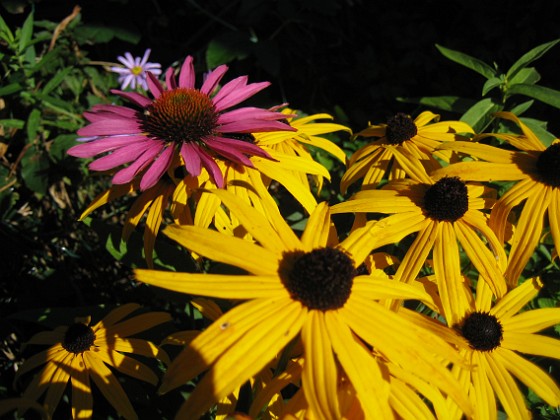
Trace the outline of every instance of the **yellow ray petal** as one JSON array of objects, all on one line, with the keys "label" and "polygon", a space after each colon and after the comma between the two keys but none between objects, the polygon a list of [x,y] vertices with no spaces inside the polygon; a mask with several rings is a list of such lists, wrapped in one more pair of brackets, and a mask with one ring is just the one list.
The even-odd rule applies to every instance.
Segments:
[{"label": "yellow ray petal", "polygon": [[408,213],[392,215],[378,222],[369,222],[364,226],[356,229],[339,245],[351,255],[357,267],[360,265],[371,251],[385,245],[397,242],[410,234],[421,230],[431,222],[420,212],[408,212]]},{"label": "yellow ray petal", "polygon": [[145,257],[148,267],[153,268],[153,254],[157,235],[163,219],[163,214],[167,204],[168,199],[172,192],[172,186],[164,186],[158,193],[151,205],[146,218],[146,225],[143,236]]},{"label": "yellow ray petal", "polygon": [[489,162],[497,164],[511,164],[515,162],[515,158],[518,152],[503,149],[481,143],[465,141],[460,141],[456,142],[449,142],[443,143],[436,149],[441,150],[451,150],[465,154],[469,156],[474,156]]},{"label": "yellow ray petal", "polygon": [[494,295],[492,292],[490,287],[487,282],[482,279],[478,279],[476,287],[476,293],[475,308],[479,311],[489,312],[492,306],[494,299]]},{"label": "yellow ray petal", "polygon": [[497,348],[493,351],[493,356],[499,364],[500,363],[510,372],[524,383],[546,402],[553,407],[560,407],[560,389],[549,375],[539,367],[514,352],[507,349]]},{"label": "yellow ray petal", "polygon": [[159,392],[164,393],[185,383],[208,368],[226,351],[242,337],[251,330],[260,328],[260,320],[272,314],[276,315],[284,313],[285,309],[292,303],[296,304],[294,311],[298,313],[300,305],[288,299],[277,300],[265,299],[257,299],[237,306],[230,310],[213,323],[203,332],[196,337],[173,361],[169,367],[165,376]]},{"label": "yellow ray petal", "polygon": [[507,293],[503,298],[497,301],[497,302],[490,311],[490,313],[500,320],[504,320],[511,317],[521,310],[525,305],[537,295],[542,286],[541,280],[537,278],[533,278],[527,280]]},{"label": "yellow ray petal", "polygon": [[28,358],[25,362],[18,370],[16,374],[16,381],[19,376],[32,370],[43,364],[52,360],[59,361],[68,353],[60,344],[56,344],[48,349],[34,355]]},{"label": "yellow ray petal", "polygon": [[502,347],[512,350],[524,353],[558,359],[560,359],[560,340],[550,337],[533,334],[509,331],[505,330],[503,336]]},{"label": "yellow ray petal", "polygon": [[154,344],[146,340],[138,338],[105,337],[103,340],[96,340],[95,345],[104,346],[112,350],[121,352],[130,353],[143,356],[150,358],[156,358],[167,364],[169,363],[169,358],[165,352]]},{"label": "yellow ray petal", "polygon": [[110,188],[97,196],[82,213],[79,218],[80,221],[87,217],[89,214],[98,208],[123,196],[134,191],[133,183],[119,185],[113,184]]},{"label": "yellow ray petal", "polygon": [[471,374],[472,387],[471,388],[471,395],[476,412],[477,418],[490,420],[498,418],[497,417],[496,397],[486,374],[486,372],[481,366],[480,358],[484,356],[479,352],[471,352],[473,367]]},{"label": "yellow ray petal", "polygon": [[105,363],[113,367],[120,372],[135,378],[149,383],[153,385],[157,384],[159,379],[157,375],[146,365],[132,358],[107,348],[98,348],[95,353],[95,357],[97,357]]},{"label": "yellow ray petal", "polygon": [[78,355],[73,361],[73,366],[74,370],[71,377],[72,391],[72,419],[88,419],[92,417],[93,405],[93,400],[89,376],[89,372],[85,369],[85,364],[83,360],[83,355]]},{"label": "yellow ray petal", "polygon": [[66,357],[59,361],[54,361],[50,362],[57,365],[57,369],[53,372],[52,376],[47,379],[50,381],[44,401],[44,405],[48,413],[52,416],[66,388],[71,375],[74,372],[73,361],[76,355],[68,352]]},{"label": "yellow ray petal", "polygon": [[419,160],[415,159],[410,153],[403,149],[400,149],[396,147],[391,147],[392,152],[395,158],[406,173],[413,179],[420,183],[431,185],[435,182],[428,175],[425,168],[424,168]]},{"label": "yellow ray petal", "polygon": [[431,302],[431,298],[427,293],[408,284],[391,280],[380,270],[377,270],[384,276],[376,278],[371,276],[359,276],[355,278],[352,288],[352,293],[357,293],[371,300],[388,299],[412,299]]},{"label": "yellow ray petal", "polygon": [[211,193],[212,189],[209,189],[208,192],[205,191],[201,193],[196,207],[193,223],[197,226],[207,228],[212,222],[212,220],[216,213],[220,204],[220,199],[216,195]]},{"label": "yellow ray petal", "polygon": [[117,379],[106,365],[91,352],[85,352],[83,358],[86,368],[90,373],[90,377],[106,399],[115,409],[120,415],[128,419],[137,419],[137,416],[125,392]]},{"label": "yellow ray petal", "polygon": [[[490,249],[492,255],[487,262],[490,266],[497,265],[499,268],[500,272],[504,272],[507,265],[507,257],[502,244],[496,236],[495,232],[489,227],[489,222],[487,216],[481,212],[468,210],[462,217],[461,224],[468,229],[481,235],[487,243]],[[487,248],[483,242],[479,239],[486,250]],[[470,243],[473,245],[477,243],[476,240]]]},{"label": "yellow ray petal", "polygon": [[[330,180],[330,174],[326,168],[319,163],[312,160],[304,159],[300,157],[276,152],[271,148],[266,151],[270,154],[272,158],[277,160],[276,164],[287,170],[292,171],[305,173],[314,175],[318,175]],[[257,159],[262,162],[265,159]]]},{"label": "yellow ray petal", "polygon": [[262,173],[268,177],[277,181],[287,189],[305,209],[309,213],[311,213],[317,204],[316,200],[309,190],[303,186],[296,176],[287,170],[282,169],[278,164],[265,159],[253,158],[252,160],[256,168]]},{"label": "yellow ray petal", "polygon": [[512,317],[502,320],[501,322],[505,330],[512,331],[523,333],[531,333],[540,331],[546,328],[560,324],[560,308],[542,308],[523,312]]},{"label": "yellow ray petal", "polygon": [[366,418],[376,418],[389,419],[393,417],[389,404],[389,382],[383,377],[376,360],[363,346],[356,341],[347,325],[343,323],[335,312],[327,311],[324,315],[324,325],[327,329],[332,347],[338,359],[355,390]]},{"label": "yellow ray petal", "polygon": [[[311,133],[301,134],[296,139],[302,143],[306,143],[323,150],[329,153],[334,156],[343,163],[345,163],[347,159],[345,152],[333,142],[325,138],[319,137],[315,135],[306,135]],[[330,128],[340,127],[344,127],[337,124],[329,124]],[[328,131],[332,132],[344,129],[342,128],[338,128]],[[312,133],[315,134],[324,134],[322,133]],[[348,128],[346,131],[351,132]],[[308,131],[306,127],[306,132]]]},{"label": "yellow ray petal", "polygon": [[[258,320],[261,325],[251,329],[222,354],[211,369],[197,386],[186,402],[182,406],[176,416],[185,419],[197,418],[209,409],[217,401],[227,396],[251,377],[255,375],[285,347],[301,329],[305,319],[305,308],[294,302],[289,302],[277,311],[273,311]],[[261,327],[266,324],[266,328]],[[252,357],[247,357],[248,353]]]},{"label": "yellow ray petal", "polygon": [[[121,322],[105,330],[106,335],[113,335],[121,337],[127,337],[152,328],[163,323],[172,321],[172,319],[169,313],[165,312],[149,312],[134,317]],[[100,338],[102,336],[96,334],[96,338]]]},{"label": "yellow ray petal", "polygon": [[548,209],[548,218],[551,232],[555,247],[557,253],[560,253],[560,189],[554,188],[551,192],[551,200]]},{"label": "yellow ray petal", "polygon": [[421,420],[435,420],[435,417],[422,400],[419,395],[403,382],[397,379],[391,378],[391,387],[390,404],[399,416],[399,418]]},{"label": "yellow ray petal", "polygon": [[518,221],[514,235],[511,241],[512,245],[509,256],[509,262],[505,274],[508,283],[512,287],[516,285],[521,274],[539,242],[544,223],[544,216],[551,199],[551,187],[543,186],[543,188],[535,188],[527,199]]},{"label": "yellow ray petal", "polygon": [[40,332],[34,335],[30,340],[26,342],[26,345],[51,345],[62,342],[64,338],[64,331],[46,331]]},{"label": "yellow ray petal", "polygon": [[437,170],[431,173],[432,178],[436,181],[444,177],[460,177],[462,180],[484,182],[501,181],[515,181],[525,178],[527,175],[516,166],[512,164],[503,164],[484,162],[458,162]]},{"label": "yellow ray petal", "polygon": [[496,203],[492,209],[489,222],[490,228],[495,232],[498,239],[503,243],[505,240],[505,234],[508,221],[508,217],[513,208],[520,204],[524,200],[531,195],[535,187],[535,180],[528,178],[517,183],[506,192]]},{"label": "yellow ray petal", "polygon": [[529,412],[525,405],[524,399],[516,383],[509,372],[505,368],[502,363],[494,358],[492,353],[482,353],[479,359],[480,363],[480,368],[484,370],[494,391],[507,414],[509,418],[516,419],[525,419],[529,420],[531,417]]},{"label": "yellow ray petal", "polygon": [[278,277],[273,275],[269,276],[261,275],[236,275],[236,276],[216,274],[204,274],[184,273],[137,269],[135,272],[136,279],[145,283],[181,293],[218,298],[235,299],[249,299],[265,297],[287,297],[288,293]]},{"label": "yellow ray petal", "polygon": [[506,119],[515,122],[522,130],[526,138],[519,138],[519,140],[516,144],[510,141],[512,145],[519,148],[523,150],[533,150],[544,151],[546,148],[534,133],[514,114],[510,112],[498,112],[494,114],[496,117]]},{"label": "yellow ray petal", "polygon": [[277,254],[281,254],[284,249],[283,245],[276,231],[271,227],[268,219],[262,214],[230,192],[222,189],[216,189],[211,192],[219,197],[222,202],[233,212],[240,222],[255,239],[265,248]]},{"label": "yellow ray petal", "polygon": [[[500,258],[504,262],[506,257],[503,253],[497,258],[485,245],[475,231],[462,220],[457,220],[453,225],[454,230],[456,237],[459,241],[463,249],[468,256],[470,260],[479,272],[484,281],[488,283],[492,291],[497,297],[501,297],[506,293],[507,289],[506,283],[502,271],[496,259]],[[486,233],[493,235],[493,233],[485,226]],[[479,225],[478,227],[484,227]]]},{"label": "yellow ray petal", "polygon": [[239,238],[233,237],[210,230],[194,226],[183,226],[171,225],[164,229],[164,233],[173,240],[188,249],[213,260],[232,265],[242,268],[254,274],[272,274],[277,272],[279,255],[276,254],[264,248]]},{"label": "yellow ray petal", "polygon": [[329,206],[327,202],[321,202],[308,219],[305,229],[302,235],[301,241],[306,251],[310,251],[314,249],[326,246],[334,228],[334,224],[331,222]]},{"label": "yellow ray petal", "polygon": [[159,187],[157,185],[143,192],[142,192],[134,202],[125,217],[125,223],[122,232],[122,240],[127,241],[134,230],[158,194]]},{"label": "yellow ray petal", "polygon": [[136,303],[128,303],[119,306],[106,315],[102,320],[92,327],[93,330],[96,331],[101,323],[102,323],[105,328],[107,328],[111,326],[125,318],[133,312],[140,308],[140,305]]},{"label": "yellow ray petal", "polygon": [[439,121],[440,117],[441,116],[430,111],[423,111],[414,119],[414,123],[418,128],[426,126],[429,123],[434,120]]},{"label": "yellow ray petal", "polygon": [[166,337],[160,344],[161,346],[168,345],[173,345],[186,346],[195,338],[201,333],[197,330],[189,330],[187,331],[180,331],[172,334]]},{"label": "yellow ray petal", "polygon": [[317,418],[332,419],[340,419],[340,412],[337,395],[338,374],[328,332],[330,327],[325,321],[325,312],[313,310],[308,313],[307,319],[302,328],[301,335],[304,348],[304,354],[305,360],[302,375],[302,386],[311,411]]},{"label": "yellow ray petal", "polygon": [[466,292],[471,292],[465,287],[461,271],[459,251],[453,223],[449,222],[440,222],[441,232],[435,240],[433,252],[433,257],[434,269],[445,317],[449,326],[455,325],[462,317],[466,312],[468,305],[468,301],[466,297]]}]

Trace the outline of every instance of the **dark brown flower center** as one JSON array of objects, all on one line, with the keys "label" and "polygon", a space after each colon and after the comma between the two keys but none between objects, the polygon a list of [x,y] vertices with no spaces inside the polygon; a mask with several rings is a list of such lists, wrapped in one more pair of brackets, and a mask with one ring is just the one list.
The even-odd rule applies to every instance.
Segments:
[{"label": "dark brown flower center", "polygon": [[557,143],[550,146],[538,156],[536,165],[542,182],[553,187],[560,187],[560,143]]},{"label": "dark brown flower center", "polygon": [[390,144],[401,144],[405,141],[410,139],[417,134],[417,127],[411,117],[403,113],[398,113],[388,120],[386,130],[385,136],[387,140]]},{"label": "dark brown flower center", "polygon": [[95,340],[95,333],[90,327],[82,323],[77,323],[70,326],[66,332],[62,343],[62,347],[69,352],[77,354],[81,353],[90,349]]},{"label": "dark brown flower center", "polygon": [[468,209],[468,191],[466,185],[457,177],[444,177],[428,188],[424,196],[423,208],[429,218],[441,221],[454,221],[462,217]]},{"label": "dark brown flower center", "polygon": [[299,301],[310,309],[327,310],[333,310],[343,307],[350,295],[353,282],[356,272],[353,259],[340,249],[326,247],[317,249],[307,253],[299,252],[287,253],[284,257],[285,266],[281,268],[281,274],[285,286],[293,299]]},{"label": "dark brown flower center", "polygon": [[468,315],[463,321],[460,330],[464,338],[467,339],[471,347],[476,350],[483,351],[491,351],[500,345],[503,337],[503,327],[496,317],[488,313],[476,311]]},{"label": "dark brown flower center", "polygon": [[218,115],[210,98],[196,89],[179,88],[169,91],[165,91],[145,109],[140,115],[142,129],[150,137],[174,143],[189,142],[203,142],[204,138],[212,134],[217,127]]}]

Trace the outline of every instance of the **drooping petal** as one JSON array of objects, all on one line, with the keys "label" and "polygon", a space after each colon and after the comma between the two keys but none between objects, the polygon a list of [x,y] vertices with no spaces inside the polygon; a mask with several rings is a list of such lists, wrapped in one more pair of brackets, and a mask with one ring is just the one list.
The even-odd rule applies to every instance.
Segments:
[{"label": "drooping petal", "polygon": [[102,348],[98,348],[96,352],[96,356],[105,363],[121,373],[123,373],[134,378],[147,382],[153,385],[157,384],[159,380],[158,376],[147,366],[135,359],[108,348],[104,347]]},{"label": "drooping petal", "polygon": [[124,134],[140,134],[142,130],[139,123],[136,119],[113,119],[105,118],[105,119],[93,122],[86,126],[81,128],[77,132],[79,136],[110,136]]},{"label": "drooping petal", "polygon": [[113,177],[112,182],[115,184],[125,184],[132,181],[135,176],[151,163],[154,157],[158,155],[165,146],[162,142],[152,142],[152,144],[144,150],[143,154],[137,157],[135,161],[125,168],[117,172]]},{"label": "drooping petal", "polygon": [[122,97],[122,98],[126,99],[143,108],[144,108],[151,104],[153,101],[149,98],[135,92],[125,92],[117,90],[111,90],[111,93],[115,94]]},{"label": "drooping petal", "polygon": [[93,156],[119,148],[124,147],[133,143],[140,148],[149,141],[147,137],[143,136],[136,136],[132,135],[130,136],[115,136],[103,138],[91,142],[80,144],[69,149],[67,152],[70,156],[85,158],[93,157]]},{"label": "drooping petal", "polygon": [[140,184],[140,190],[146,190],[152,187],[161,179],[162,175],[166,172],[169,167],[174,154],[175,149],[172,147],[165,147],[161,153],[150,166],[143,175]]},{"label": "drooping petal", "polygon": [[152,72],[147,72],[147,74],[146,81],[150,91],[156,100],[160,97],[164,90],[160,83],[156,77]]}]

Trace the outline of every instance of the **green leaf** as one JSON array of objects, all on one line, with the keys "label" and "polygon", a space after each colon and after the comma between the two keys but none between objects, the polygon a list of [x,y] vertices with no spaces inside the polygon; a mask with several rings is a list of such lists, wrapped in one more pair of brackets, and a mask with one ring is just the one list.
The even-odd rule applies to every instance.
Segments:
[{"label": "green leaf", "polygon": [[521,94],[535,99],[554,107],[560,109],[560,91],[545,87],[537,85],[523,84],[516,84],[509,87],[506,94],[510,95]]},{"label": "green leaf", "polygon": [[237,31],[232,31],[218,36],[210,41],[206,53],[206,59],[207,67],[211,69],[216,67],[222,64],[226,64],[236,59],[240,60],[246,58],[252,48],[252,45],[247,35]]},{"label": "green leaf", "polygon": [[492,90],[502,84],[502,79],[498,77],[491,77],[493,78],[487,80],[483,86],[482,91],[482,96],[484,96]]},{"label": "green leaf", "polygon": [[478,59],[458,51],[452,50],[436,44],[436,47],[440,52],[443,55],[447,58],[476,72],[488,79],[496,76],[496,71],[490,66],[482,61]]},{"label": "green leaf", "polygon": [[556,39],[556,40],[543,44],[534,48],[525,54],[514,63],[511,67],[506,74],[506,78],[509,80],[513,78],[521,69],[526,67],[527,65],[543,56],[547,51],[558,43],[560,39]]},{"label": "green leaf", "polygon": [[63,160],[67,157],[66,151],[72,146],[76,145],[77,134],[61,134],[54,138],[49,149],[49,154],[52,159],[56,162]]},{"label": "green leaf", "polygon": [[113,28],[98,24],[84,24],[77,28],[74,33],[78,42],[81,44],[88,43],[98,44],[101,43],[106,43],[110,41],[114,38],[115,34],[115,29]]},{"label": "green leaf", "polygon": [[33,33],[33,12],[30,12],[29,16],[25,20],[21,29],[18,46],[18,50],[20,54],[27,48],[31,41]]},{"label": "green leaf", "polygon": [[27,140],[30,144],[36,139],[37,133],[40,125],[41,119],[41,113],[39,109],[35,108],[31,112],[28,118],[27,123]]},{"label": "green leaf", "polygon": [[535,84],[540,80],[541,76],[535,68],[531,67],[532,68],[524,68],[519,71],[512,79],[508,81],[508,85],[511,86],[515,84]]},{"label": "green leaf", "polygon": [[22,159],[21,163],[22,167],[21,172],[22,177],[27,187],[31,190],[42,195],[46,193],[48,186],[48,178],[49,160],[43,151],[39,150],[34,144],[27,151]]},{"label": "green leaf", "polygon": [[522,115],[525,112],[533,105],[534,101],[535,100],[530,100],[525,102],[524,102],[512,108],[510,111],[514,114],[518,116]]},{"label": "green leaf", "polygon": [[14,36],[12,32],[0,14],[0,38],[4,40],[9,44],[12,44],[14,41]]},{"label": "green leaf", "polygon": [[50,80],[47,83],[42,90],[43,94],[47,95],[59,85],[67,76],[73,69],[73,67],[67,67],[57,73],[56,73],[54,77]]},{"label": "green leaf", "polygon": [[462,114],[467,111],[470,107],[476,103],[476,101],[455,96],[436,96],[434,97],[396,97],[397,101],[407,103],[419,104],[431,108],[436,108],[445,111],[457,112]]},{"label": "green leaf", "polygon": [[494,102],[493,98],[485,98],[475,104],[462,116],[460,120],[465,122],[471,126],[476,133],[483,132],[485,128],[489,125],[493,118],[493,113],[500,111],[504,107]]},{"label": "green leaf", "polygon": [[23,87],[18,83],[11,83],[11,84],[1,87],[0,88],[0,97],[3,97],[17,92],[23,89]]},{"label": "green leaf", "polygon": [[25,125],[25,121],[17,119],[1,119],[0,122],[0,126],[12,128],[22,129]]}]

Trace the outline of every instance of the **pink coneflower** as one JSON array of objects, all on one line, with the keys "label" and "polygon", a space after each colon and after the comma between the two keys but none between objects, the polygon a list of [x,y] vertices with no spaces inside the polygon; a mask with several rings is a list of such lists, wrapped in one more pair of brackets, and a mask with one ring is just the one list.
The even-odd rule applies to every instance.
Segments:
[{"label": "pink coneflower", "polygon": [[148,71],[157,76],[161,74],[161,64],[157,63],[148,62],[148,60],[151,50],[147,49],[142,58],[138,57],[133,57],[131,53],[127,52],[122,56],[117,57],[118,61],[121,62],[124,67],[116,66],[110,67],[111,71],[118,73],[118,81],[121,85],[121,89],[123,90],[130,86],[130,88],[134,90],[138,86],[146,90],[148,89],[147,80],[147,73]]},{"label": "pink coneflower", "polygon": [[249,141],[236,139],[239,133],[250,133],[294,129],[278,120],[286,119],[285,114],[254,107],[244,107],[224,112],[268,86],[269,82],[247,84],[247,76],[238,77],[217,90],[217,86],[227,70],[227,66],[221,65],[208,74],[200,89],[195,88],[195,75],[193,59],[190,55],[182,65],[177,83],[172,67],[166,71],[166,88],[164,88],[152,73],[148,72],[147,83],[154,100],[134,92],[111,91],[135,104],[136,108],[113,105],[97,105],[83,115],[91,123],[77,132],[87,142],[73,147],[67,153],[73,156],[87,158],[106,152],[110,153],[93,161],[88,168],[98,171],[109,170],[125,164],[130,164],[114,174],[112,182],[116,184],[127,184],[143,171],[139,189],[145,190],[155,185],[170,166],[177,154],[181,156],[187,171],[194,176],[198,176],[204,166],[218,187],[223,187],[223,175],[214,159],[219,158],[252,167],[250,156],[271,157],[262,149]]}]

